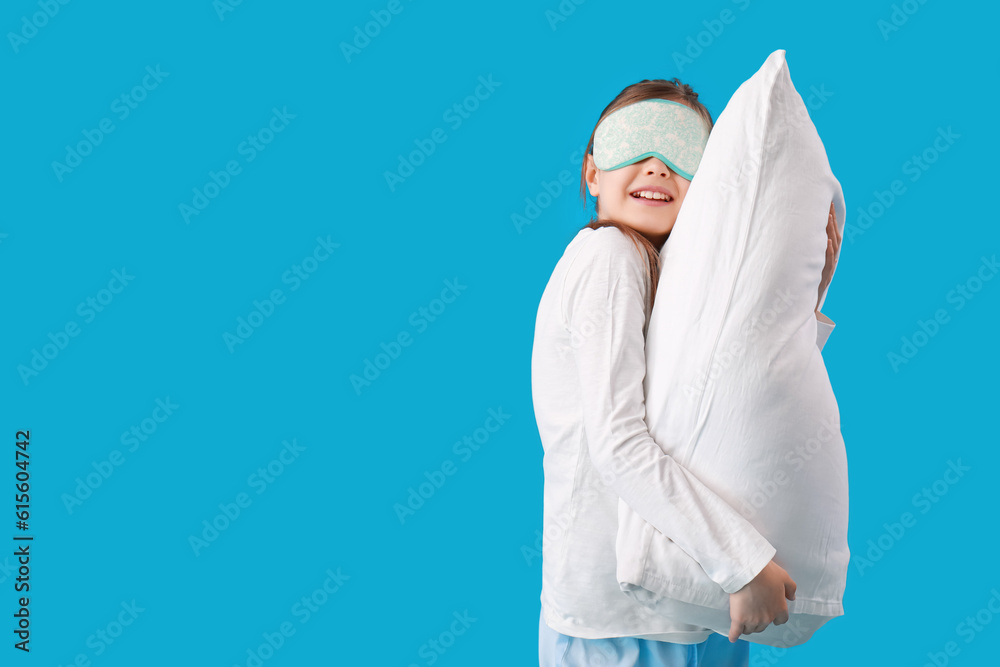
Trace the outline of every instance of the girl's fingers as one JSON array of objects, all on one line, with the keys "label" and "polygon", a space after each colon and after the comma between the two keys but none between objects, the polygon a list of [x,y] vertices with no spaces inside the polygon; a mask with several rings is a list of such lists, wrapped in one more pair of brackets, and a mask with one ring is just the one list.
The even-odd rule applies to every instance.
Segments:
[{"label": "girl's fingers", "polygon": [[837,246],[839,250],[842,240],[842,234],[837,225],[836,224],[836,217],[834,211],[834,228],[837,238]]},{"label": "girl's fingers", "polygon": [[[836,217],[834,205],[832,201],[831,204],[830,213],[828,217],[828,235],[834,240],[835,248],[835,252],[839,250],[842,240],[842,235],[836,223]],[[832,234],[830,233],[829,229],[832,225]]]}]

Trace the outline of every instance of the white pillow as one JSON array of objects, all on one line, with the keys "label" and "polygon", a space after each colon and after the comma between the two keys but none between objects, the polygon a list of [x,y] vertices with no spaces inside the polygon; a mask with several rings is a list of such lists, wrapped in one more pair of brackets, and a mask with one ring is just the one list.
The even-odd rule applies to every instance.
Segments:
[{"label": "white pillow", "polygon": [[[741,638],[757,643],[784,647],[802,644],[829,619],[841,615],[849,559],[847,462],[836,401],[817,341],[816,305],[827,240],[826,226],[831,200],[842,231],[846,208],[840,184],[831,171],[825,149],[788,72],[784,50],[778,50],[734,93],[715,125],[672,232],[661,251],[662,273],[646,336],[646,421],[659,446],[744,516],[776,550],[774,558],[797,584],[796,600],[788,602],[789,622]],[[729,635],[729,596],[693,558],[619,500],[618,577],[623,592],[661,614]]]}]

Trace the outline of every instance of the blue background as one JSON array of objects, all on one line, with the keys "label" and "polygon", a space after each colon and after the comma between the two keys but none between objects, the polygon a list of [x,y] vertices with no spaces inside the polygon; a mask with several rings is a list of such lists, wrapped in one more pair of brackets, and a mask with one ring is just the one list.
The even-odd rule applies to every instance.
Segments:
[{"label": "blue background", "polygon": [[[536,660],[541,559],[531,556],[542,522],[542,454],[530,397],[530,353],[537,302],[559,255],[590,214],[579,197],[579,154],[605,105],[625,86],[644,78],[678,78],[693,86],[716,119],[737,87],[776,49],[785,49],[793,81],[803,97],[825,89],[809,108],[847,199],[849,230],[824,311],[838,324],[823,352],[840,405],[851,475],[850,571],[843,615],[804,645],[784,652],[753,645],[751,665],[923,664],[955,641],[953,664],[982,665],[993,659],[1000,620],[985,611],[974,633],[958,625],[1000,599],[996,554],[996,330],[1000,281],[987,281],[961,308],[948,296],[1000,248],[994,207],[995,91],[997,7],[968,2],[889,3],[705,2],[462,3],[384,2],[270,4],[251,0],[221,11],[208,0],[175,3],[69,2],[48,19],[37,2],[15,0],[0,13],[5,140],[0,259],[2,270],[2,539],[13,553],[14,431],[31,430],[31,656],[13,650],[14,557],[0,558],[1,663],[125,665],[150,664],[245,665],[282,623],[295,629],[262,665],[530,665]],[[941,308],[949,317],[906,363],[892,367],[889,357]],[[443,466],[453,473],[402,522],[393,508]],[[520,230],[512,221],[565,169],[573,181]],[[69,173],[54,169],[104,118],[115,126]],[[244,341],[227,346],[226,339],[277,288],[284,298]],[[933,146],[940,127],[959,136],[915,181],[905,164]],[[350,380],[402,333],[409,342],[359,391]],[[437,130],[444,139],[392,188],[385,177]],[[181,213],[231,160],[239,169],[196,216]],[[485,424],[491,408],[510,416],[476,451],[454,447]],[[279,457],[286,440],[304,448],[263,488],[251,476]],[[339,570],[346,579],[305,619],[294,610]],[[475,93],[482,76],[496,85],[459,124],[447,111]],[[167,73],[134,94],[143,98],[123,119],[114,101],[143,83],[148,67]],[[69,322],[80,328],[32,374],[22,373]],[[132,452],[120,438],[144,421],[151,434]],[[199,550],[190,544],[213,520],[226,527]],[[897,178],[907,189],[880,212],[876,204]],[[970,468],[954,485],[942,481],[950,459]],[[251,501],[232,521],[219,516],[243,492]],[[916,519],[897,539],[888,528],[906,511]],[[142,609],[126,628],[115,626],[124,604]],[[122,269],[134,277],[116,293],[102,292]],[[473,621],[450,643],[451,622],[466,612]],[[274,108],[295,116],[269,137]],[[363,42],[372,14],[392,20]],[[269,142],[252,159],[244,141],[258,135]],[[461,285],[451,303],[437,302],[448,281]],[[97,470],[118,450],[120,462],[105,479]],[[89,298],[106,300],[100,313],[77,308]],[[297,284],[289,277],[297,264],[315,270]],[[179,406],[160,423],[156,400]],[[886,33],[895,6],[907,20]],[[88,476],[98,484],[67,504]],[[98,630],[121,634],[110,644],[96,638]],[[861,209],[880,213],[862,230]],[[927,487],[935,502],[914,502]],[[317,251],[319,237],[337,248]]]}]

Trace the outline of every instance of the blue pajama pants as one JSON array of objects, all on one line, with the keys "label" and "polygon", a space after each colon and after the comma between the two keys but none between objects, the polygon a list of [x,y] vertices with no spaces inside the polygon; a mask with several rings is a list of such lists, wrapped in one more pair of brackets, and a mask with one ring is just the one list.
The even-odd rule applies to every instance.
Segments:
[{"label": "blue pajama pants", "polygon": [[732,644],[727,637],[714,632],[707,640],[696,644],[681,644],[628,637],[590,639],[567,636],[548,627],[540,613],[539,630],[539,667],[748,667],[750,643],[742,638]]}]

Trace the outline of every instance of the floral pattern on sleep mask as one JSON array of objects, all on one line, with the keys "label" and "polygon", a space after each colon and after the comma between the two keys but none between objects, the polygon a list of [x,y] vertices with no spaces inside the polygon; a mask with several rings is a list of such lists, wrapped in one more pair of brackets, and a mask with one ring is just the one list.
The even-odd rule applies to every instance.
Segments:
[{"label": "floral pattern on sleep mask", "polygon": [[709,130],[705,122],[697,112],[684,104],[658,98],[640,101],[616,110],[601,121],[595,133],[593,151],[596,168],[607,171],[624,167],[654,155],[684,178],[691,180],[696,172],[708,140]]}]

